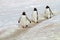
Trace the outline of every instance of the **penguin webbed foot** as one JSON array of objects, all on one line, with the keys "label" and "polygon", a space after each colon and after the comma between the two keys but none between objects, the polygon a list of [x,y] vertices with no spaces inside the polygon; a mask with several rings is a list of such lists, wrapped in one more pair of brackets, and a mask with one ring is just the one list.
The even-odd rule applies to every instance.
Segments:
[{"label": "penguin webbed foot", "polygon": [[24,26],[21,27],[24,28]]},{"label": "penguin webbed foot", "polygon": [[27,28],[28,26],[27,24],[25,27],[23,25],[22,28]]},{"label": "penguin webbed foot", "polygon": [[48,17],[50,18],[46,17],[46,19],[49,19],[53,17]]},{"label": "penguin webbed foot", "polygon": [[37,23],[38,23],[38,22],[37,21]]},{"label": "penguin webbed foot", "polygon": [[25,26],[28,27],[28,25]]}]

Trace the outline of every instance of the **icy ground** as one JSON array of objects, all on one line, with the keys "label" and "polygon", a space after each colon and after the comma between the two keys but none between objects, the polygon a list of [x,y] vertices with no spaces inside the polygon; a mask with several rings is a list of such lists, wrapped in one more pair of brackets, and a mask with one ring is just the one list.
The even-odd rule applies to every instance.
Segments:
[{"label": "icy ground", "polygon": [[[60,40],[60,0],[0,0],[0,40],[41,40],[39,39],[44,40]],[[31,19],[31,13],[33,12],[33,8],[36,7],[38,9],[39,15],[43,14],[45,9],[46,4],[47,5],[49,5],[53,11],[55,15],[55,17],[54,17],[51,19],[50,19],[43,21],[35,26],[31,28],[26,30],[27,29],[22,30],[22,33],[20,29],[19,31],[18,23],[17,22],[19,18],[20,17],[22,12],[25,11],[26,11],[28,17]],[[27,31],[24,31],[25,30]],[[17,31],[17,32],[16,33],[16,31]]]}]

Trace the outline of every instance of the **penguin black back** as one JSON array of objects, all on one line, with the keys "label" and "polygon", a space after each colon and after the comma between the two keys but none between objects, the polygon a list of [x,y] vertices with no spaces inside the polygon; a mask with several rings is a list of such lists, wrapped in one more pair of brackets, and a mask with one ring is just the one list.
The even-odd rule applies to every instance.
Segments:
[{"label": "penguin black back", "polygon": [[48,6],[46,6],[46,9],[50,7]]},{"label": "penguin black back", "polygon": [[24,13],[23,11],[22,15],[26,15],[25,11]]},{"label": "penguin black back", "polygon": [[37,11],[37,8],[34,8],[34,11]]}]

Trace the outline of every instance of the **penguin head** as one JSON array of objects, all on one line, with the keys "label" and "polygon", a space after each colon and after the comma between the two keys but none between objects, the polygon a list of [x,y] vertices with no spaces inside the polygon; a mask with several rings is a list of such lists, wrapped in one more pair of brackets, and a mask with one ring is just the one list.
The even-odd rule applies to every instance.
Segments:
[{"label": "penguin head", "polygon": [[50,8],[48,7],[50,6],[46,6],[46,9]]},{"label": "penguin head", "polygon": [[22,15],[26,15],[25,11],[24,13],[23,11]]},{"label": "penguin head", "polygon": [[37,8],[34,8],[34,11],[37,11]]}]

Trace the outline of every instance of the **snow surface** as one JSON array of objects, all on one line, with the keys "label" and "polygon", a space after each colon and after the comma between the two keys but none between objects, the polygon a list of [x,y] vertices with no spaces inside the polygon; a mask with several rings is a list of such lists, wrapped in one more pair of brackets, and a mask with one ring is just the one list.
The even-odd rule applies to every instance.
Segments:
[{"label": "snow surface", "polygon": [[[59,25],[60,23],[59,23],[60,21],[59,20],[60,20],[60,0],[0,0],[0,38],[1,40],[5,40],[6,39],[6,40],[40,40],[41,39],[41,40],[59,40],[60,39],[60,32],[59,32],[60,30],[59,29],[60,27],[59,27],[60,25]],[[13,33],[13,34],[16,33],[16,30],[18,30],[18,32],[17,33],[20,31],[18,29],[19,29],[18,24],[17,22],[20,16],[21,16],[21,14],[24,11],[26,12],[27,16],[31,19],[31,13],[33,12],[33,8],[36,7],[38,9],[38,11],[40,18],[41,18],[45,10],[45,7],[46,5],[49,5],[51,8],[54,14],[55,14],[55,17],[52,18],[52,19],[49,19],[50,20],[43,21],[30,29],[28,29],[28,30],[24,31],[25,29],[22,31],[23,33],[20,33],[18,37],[14,37],[14,34],[13,37],[11,37]],[[56,27],[55,25],[57,25]],[[45,28],[47,26],[47,28]],[[51,29],[50,26],[51,26]],[[52,27],[52,26],[54,26]],[[52,31],[52,30],[54,30]],[[32,34],[32,33],[34,33]],[[20,34],[22,34],[20,35]],[[42,28],[41,28],[42,27]],[[44,27],[44,28],[43,27]],[[23,31],[24,31],[24,32]],[[57,33],[56,33],[57,32]],[[16,35],[16,34],[15,34]],[[51,36],[51,37],[50,37]],[[11,38],[10,37],[11,37]]]}]

